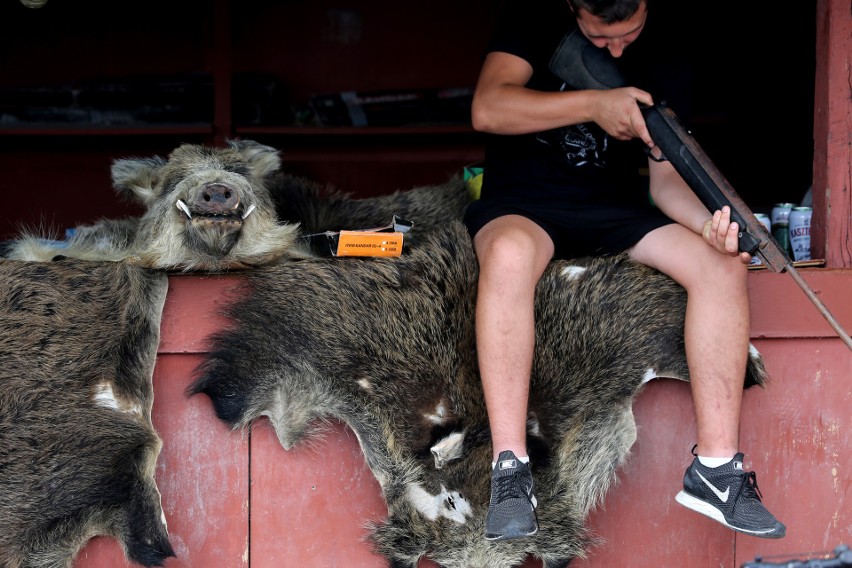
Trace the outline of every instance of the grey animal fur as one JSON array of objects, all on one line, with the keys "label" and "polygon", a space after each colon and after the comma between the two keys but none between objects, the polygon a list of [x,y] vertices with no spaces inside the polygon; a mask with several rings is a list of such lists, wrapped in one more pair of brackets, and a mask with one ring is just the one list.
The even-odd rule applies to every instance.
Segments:
[{"label": "grey animal fur", "polygon": [[279,221],[299,224],[303,233],[309,234],[347,229],[366,229],[388,225],[394,215],[413,222],[413,227],[405,238],[405,243],[415,245],[427,234],[453,220],[460,220],[470,200],[469,191],[460,176],[454,176],[445,183],[398,190],[390,194],[363,198],[356,198],[351,194],[332,187],[326,187],[301,177],[288,175],[282,172],[278,174],[271,186],[271,193]]},{"label": "grey animal fur", "polygon": [[[494,543],[483,540],[484,521],[489,495],[491,447],[474,343],[474,312],[477,266],[468,235],[461,223],[453,222],[444,230],[432,232],[418,248],[398,259],[303,260],[283,266],[267,266],[248,274],[245,297],[226,310],[233,324],[211,337],[211,348],[187,393],[209,395],[218,417],[237,429],[266,415],[285,450],[322,434],[324,422],[343,421],[356,434],[368,466],[379,482],[390,513],[385,523],[369,525],[369,541],[396,568],[414,568],[424,555],[446,568],[507,568],[520,565],[530,554],[541,559],[547,568],[562,567],[598,541],[584,525],[588,512],[602,500],[637,436],[631,405],[644,384],[654,376],[688,380],[683,341],[685,291],[667,277],[624,256],[552,262],[540,281],[536,295],[537,337],[529,411],[529,437],[541,530],[534,538]],[[744,385],[763,384],[767,377],[761,356],[752,348]]]},{"label": "grey animal fur", "polygon": [[45,264],[0,260],[0,405],[0,565],[4,568],[70,568],[76,554],[89,538],[100,535],[116,537],[129,559],[146,566],[160,566],[172,553],[155,478],[155,466],[162,444],[150,421],[153,398],[152,376],[158,343],[160,318],[167,288],[167,276],[120,263],[68,261]]},{"label": "grey animal fur", "polygon": [[367,229],[388,225],[395,214],[416,224],[406,238],[408,242],[449,219],[460,218],[469,198],[464,182],[457,176],[445,184],[415,188],[386,195],[357,199],[348,194],[282,172],[278,150],[251,140],[231,140],[224,149],[184,143],[164,159],[159,157],[118,159],[112,165],[113,185],[122,197],[138,200],[146,209],[141,217],[100,221],[96,224],[77,227],[74,235],[66,242],[59,243],[27,232],[7,246],[6,258],[33,261],[49,261],[59,256],[88,260],[116,261],[123,259],[143,267],[172,270],[215,272],[253,267],[285,259],[302,258],[316,254],[301,237],[307,233],[345,229]]}]

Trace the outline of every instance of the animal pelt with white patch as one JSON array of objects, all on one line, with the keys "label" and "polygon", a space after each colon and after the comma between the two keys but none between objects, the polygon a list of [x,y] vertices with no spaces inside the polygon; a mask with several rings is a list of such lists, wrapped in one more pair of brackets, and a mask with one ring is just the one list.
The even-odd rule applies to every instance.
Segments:
[{"label": "animal pelt with white patch", "polygon": [[470,195],[459,175],[440,185],[418,187],[380,196],[357,199],[341,191],[281,172],[281,161],[276,149],[250,140],[232,140],[225,148],[185,144],[172,151],[167,160],[160,157],[118,159],[111,167],[113,185],[122,197],[140,202],[146,210],[141,217],[106,219],[92,225],[77,227],[68,241],[52,242],[45,235],[25,234],[5,246],[7,259],[49,261],[58,256],[103,261],[126,260],[143,267],[170,270],[222,271],[253,267],[285,259],[316,255],[302,237],[307,233],[353,229],[371,229],[389,225],[395,214],[415,224],[406,236],[407,248],[426,232],[450,219],[460,219]]},{"label": "animal pelt with white patch", "polygon": [[74,557],[90,538],[102,535],[116,538],[130,560],[145,566],[161,566],[173,554],[155,479],[155,466],[162,444],[150,421],[153,398],[152,377],[159,338],[160,319],[167,289],[166,275],[119,263],[72,261],[41,263],[0,260],[0,483],[0,566],[7,568],[71,568]]},{"label": "animal pelt with white patch", "polygon": [[[447,568],[506,568],[520,565],[529,554],[542,559],[547,567],[565,566],[573,557],[582,557],[595,540],[584,525],[588,512],[602,499],[637,435],[631,405],[645,382],[655,376],[689,380],[683,341],[685,291],[668,277],[623,256],[552,262],[538,285],[535,305],[537,342],[529,407],[529,437],[541,531],[533,538],[494,543],[483,539],[484,521],[489,497],[491,448],[474,342],[474,307],[478,266],[467,233],[459,222],[432,233],[420,247],[397,259],[314,259],[258,269],[247,276],[246,295],[226,309],[232,324],[211,337],[211,348],[187,393],[209,395],[219,418],[239,429],[266,415],[285,450],[323,432],[322,422],[343,421],[357,436],[367,464],[379,482],[388,507],[387,521],[370,527],[369,539],[392,566],[412,568],[425,556]],[[766,378],[762,357],[752,349],[744,384],[763,384]]]}]

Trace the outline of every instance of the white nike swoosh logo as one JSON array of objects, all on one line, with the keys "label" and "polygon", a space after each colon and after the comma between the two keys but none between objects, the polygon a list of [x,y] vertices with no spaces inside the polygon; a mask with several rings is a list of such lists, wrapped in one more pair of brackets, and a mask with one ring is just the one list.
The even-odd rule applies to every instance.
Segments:
[{"label": "white nike swoosh logo", "polygon": [[696,473],[699,477],[713,492],[721,501],[726,503],[728,499],[729,495],[730,486],[728,486],[724,492],[719,491],[714,485],[703,476],[697,470]]}]

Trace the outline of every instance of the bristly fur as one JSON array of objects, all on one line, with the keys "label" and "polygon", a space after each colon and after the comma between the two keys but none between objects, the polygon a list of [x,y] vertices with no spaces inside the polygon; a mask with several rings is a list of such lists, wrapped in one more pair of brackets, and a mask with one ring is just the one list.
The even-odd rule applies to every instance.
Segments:
[{"label": "bristly fur", "polygon": [[[285,449],[313,436],[318,419],[341,420],[356,433],[367,463],[380,484],[390,513],[386,522],[370,526],[370,541],[392,566],[414,568],[424,555],[446,568],[508,568],[520,565],[529,554],[542,559],[547,568],[561,567],[597,542],[584,525],[588,513],[604,496],[637,435],[631,405],[645,382],[654,376],[688,380],[683,340],[686,292],[665,275],[622,256],[553,262],[539,283],[536,296],[537,338],[530,403],[529,438],[541,529],[534,538],[494,543],[483,540],[483,528],[489,494],[491,447],[478,369],[473,329],[477,265],[468,235],[460,222],[430,233],[420,246],[398,259],[316,259],[260,268],[248,275],[247,296],[227,309],[232,325],[211,337],[212,348],[188,393],[209,395],[218,417],[239,429],[266,415]],[[744,385],[763,384],[767,378],[760,354],[752,349]]]},{"label": "bristly fur", "polygon": [[115,537],[130,560],[145,566],[160,566],[174,553],[170,544],[155,477],[156,461],[162,445],[150,419],[153,400],[152,376],[159,338],[160,318],[168,285],[166,276],[122,263],[67,261],[46,264],[0,260],[0,439],[0,566],[14,568],[71,568],[75,556],[90,538],[101,535]]},{"label": "bristly fur", "polygon": [[356,198],[351,194],[330,186],[324,186],[301,177],[279,173],[271,185],[271,193],[278,218],[283,222],[298,223],[305,234],[348,229],[369,229],[388,225],[395,215],[413,223],[413,228],[406,234],[405,242],[415,246],[427,235],[434,230],[444,227],[448,222],[461,219],[466,207],[470,202],[470,194],[461,176],[453,176],[446,183],[401,189],[389,194],[362,198]]},{"label": "bristly fur", "polygon": [[451,219],[460,219],[470,197],[459,175],[444,184],[416,188],[358,200],[349,194],[283,173],[277,149],[249,140],[232,140],[223,149],[185,143],[174,150],[166,160],[159,157],[118,159],[112,165],[113,186],[122,197],[135,200],[145,207],[145,213],[139,218],[108,220],[76,228],[72,237],[61,242],[34,231],[24,231],[17,240],[5,245],[7,258],[34,261],[50,261],[58,257],[110,261],[126,260],[142,267],[170,270],[217,272],[253,267],[279,261],[316,256],[302,236],[310,233],[348,229],[370,229],[388,225],[395,214],[415,224],[405,241],[413,244],[419,236]]}]

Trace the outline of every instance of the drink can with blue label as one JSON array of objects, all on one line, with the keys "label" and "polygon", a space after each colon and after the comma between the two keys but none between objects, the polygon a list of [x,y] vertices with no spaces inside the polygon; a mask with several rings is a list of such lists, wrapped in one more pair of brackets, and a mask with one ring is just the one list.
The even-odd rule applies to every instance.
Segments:
[{"label": "drink can with blue label", "polygon": [[770,221],[773,226],[777,225],[779,223],[788,223],[789,214],[796,205],[792,203],[776,203],[772,208]]},{"label": "drink can with blue label", "polygon": [[794,207],[789,216],[788,223],[789,227],[790,245],[794,261],[807,260],[811,259],[810,242],[810,230],[812,214],[812,208],[808,207]]}]

